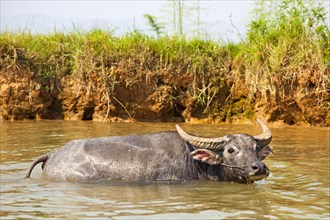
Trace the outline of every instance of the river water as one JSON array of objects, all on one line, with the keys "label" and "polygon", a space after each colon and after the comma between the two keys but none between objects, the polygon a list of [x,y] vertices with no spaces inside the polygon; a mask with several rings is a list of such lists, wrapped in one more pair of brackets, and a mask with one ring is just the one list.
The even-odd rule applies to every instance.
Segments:
[{"label": "river water", "polygon": [[[1,194],[0,219],[7,219],[114,219],[252,219],[330,219],[330,130],[326,128],[290,127],[272,127],[273,139],[271,145],[275,153],[269,156],[265,161],[271,172],[270,176],[266,179],[249,185],[233,183],[206,181],[191,181],[180,183],[98,183],[94,184],[56,183],[41,179],[41,169],[40,164],[34,168],[31,179],[23,179],[27,169],[36,157],[59,147],[73,139],[154,132],[157,131],[174,130],[174,123],[116,123],[57,121],[21,121],[9,122],[5,121],[0,123],[1,139]],[[247,133],[255,135],[261,133],[260,129],[256,124],[246,125],[207,125],[183,124],[184,129],[194,134],[212,137],[220,136],[231,133]]]}]

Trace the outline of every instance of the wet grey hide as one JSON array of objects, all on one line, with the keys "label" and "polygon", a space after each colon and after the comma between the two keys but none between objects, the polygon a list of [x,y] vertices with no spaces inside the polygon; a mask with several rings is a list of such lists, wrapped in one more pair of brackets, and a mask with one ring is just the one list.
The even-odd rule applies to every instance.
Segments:
[{"label": "wet grey hide", "polygon": [[29,178],[35,165],[42,162],[43,178],[55,181],[86,182],[103,181],[151,182],[156,181],[183,181],[195,179],[206,179],[224,181],[231,181],[243,183],[250,183],[264,178],[270,174],[266,165],[262,162],[272,150],[268,145],[271,140],[271,134],[269,129],[260,119],[258,121],[264,132],[260,135],[254,136],[244,134],[228,135],[218,138],[204,138],[191,135],[185,132],[177,124],[177,132],[161,132],[142,135],[133,135],[75,140],[68,143],[61,148],[41,156],[35,160],[29,169],[26,177]]}]

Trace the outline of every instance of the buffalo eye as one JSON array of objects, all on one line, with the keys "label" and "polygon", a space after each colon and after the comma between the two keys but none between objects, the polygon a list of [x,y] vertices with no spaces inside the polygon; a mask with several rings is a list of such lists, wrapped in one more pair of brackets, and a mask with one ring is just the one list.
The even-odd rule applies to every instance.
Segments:
[{"label": "buffalo eye", "polygon": [[261,151],[261,148],[258,146],[256,146],[256,151],[259,152]]},{"label": "buffalo eye", "polygon": [[232,148],[231,148],[226,151],[231,154],[236,151]]}]

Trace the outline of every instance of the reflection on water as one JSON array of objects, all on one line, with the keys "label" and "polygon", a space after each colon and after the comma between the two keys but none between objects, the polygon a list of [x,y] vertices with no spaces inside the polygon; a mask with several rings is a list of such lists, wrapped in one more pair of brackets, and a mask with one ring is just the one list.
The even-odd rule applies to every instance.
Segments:
[{"label": "reflection on water", "polygon": [[[22,179],[34,158],[58,147],[71,140],[81,138],[143,133],[168,130],[174,130],[174,123],[136,123],[132,124],[116,123],[51,121],[17,121],[17,122],[1,122],[1,195],[0,218],[5,219],[28,218],[36,219],[51,218],[72,218],[76,219],[85,218],[142,219],[235,219],[239,218],[270,219],[330,219],[330,162],[329,129],[319,128],[304,128],[296,127],[272,128],[274,137],[272,143],[275,154],[268,157],[265,161],[271,171],[270,177],[251,185],[221,182],[203,181],[192,181],[181,183],[158,183],[154,184],[130,183],[105,183],[89,184],[55,183],[41,179],[41,171],[40,164],[34,169],[31,179]],[[262,131],[255,125],[194,125],[184,124],[183,127],[188,131],[195,134],[214,137],[230,133],[244,133],[257,134]]]}]

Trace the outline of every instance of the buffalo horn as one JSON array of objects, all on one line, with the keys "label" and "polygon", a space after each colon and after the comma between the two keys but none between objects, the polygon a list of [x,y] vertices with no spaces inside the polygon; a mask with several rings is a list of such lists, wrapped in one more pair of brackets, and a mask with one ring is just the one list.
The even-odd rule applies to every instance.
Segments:
[{"label": "buffalo horn", "polygon": [[269,128],[267,126],[262,120],[258,119],[257,120],[258,124],[260,125],[263,131],[263,133],[259,135],[253,137],[255,138],[255,139],[258,143],[261,148],[265,147],[266,146],[271,142],[272,136],[271,132]]},{"label": "buffalo horn", "polygon": [[207,138],[197,137],[189,134],[184,131],[180,126],[176,124],[176,129],[178,133],[184,141],[185,141],[197,148],[200,148],[212,150],[218,150],[226,143],[227,139],[226,137],[212,138]]}]

